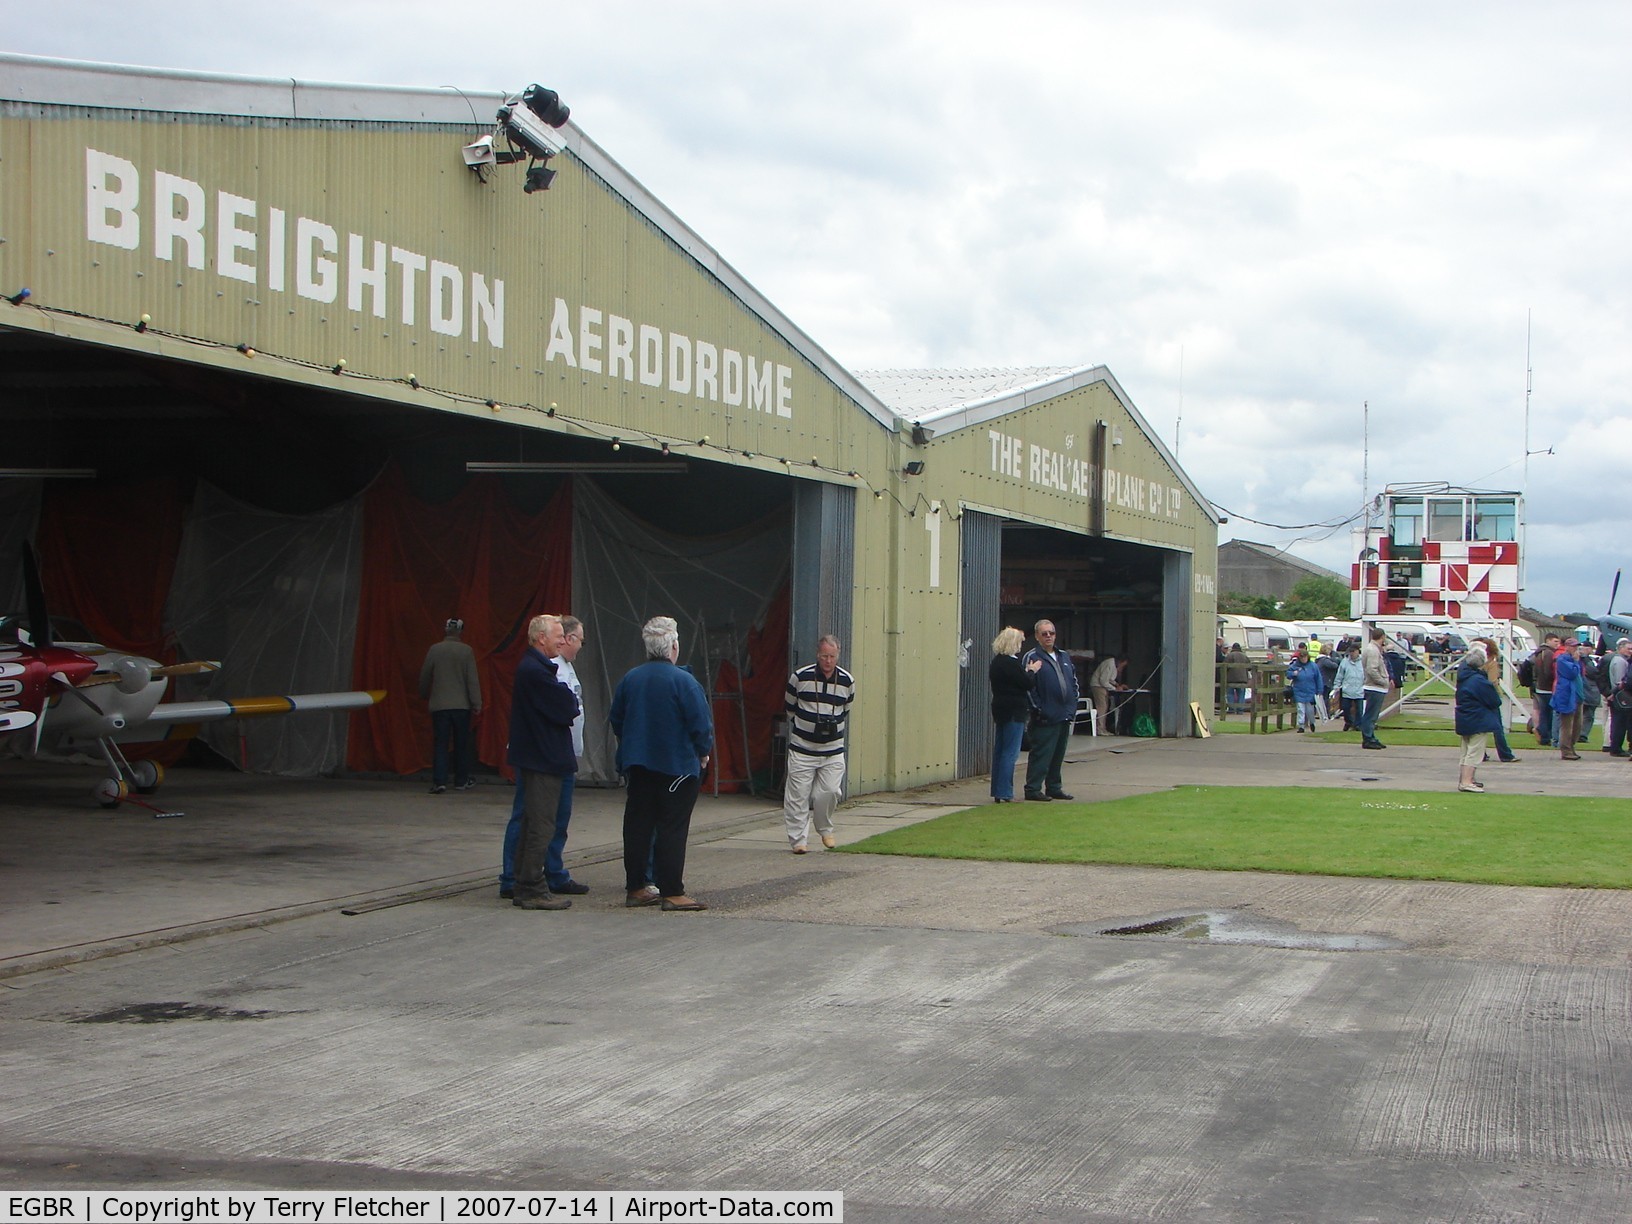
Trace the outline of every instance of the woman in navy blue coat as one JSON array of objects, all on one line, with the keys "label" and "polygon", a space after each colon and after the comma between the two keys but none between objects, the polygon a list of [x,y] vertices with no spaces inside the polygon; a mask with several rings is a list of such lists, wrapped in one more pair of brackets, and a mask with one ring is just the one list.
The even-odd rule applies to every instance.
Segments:
[{"label": "woman in navy blue coat", "polygon": [[1476,768],[1483,759],[1488,737],[1500,727],[1500,695],[1486,673],[1487,656],[1483,647],[1476,645],[1464,656],[1458,670],[1455,709],[1455,728],[1463,743],[1458,790],[1471,793],[1483,793],[1485,787],[1476,781]]}]

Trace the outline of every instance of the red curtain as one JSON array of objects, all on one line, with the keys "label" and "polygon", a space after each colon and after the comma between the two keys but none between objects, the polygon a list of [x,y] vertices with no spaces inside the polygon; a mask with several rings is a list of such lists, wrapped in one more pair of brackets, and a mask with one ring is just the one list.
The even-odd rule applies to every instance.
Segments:
[{"label": "red curtain", "polygon": [[[782,715],[788,672],[788,646],[790,627],[790,587],[786,581],[767,609],[762,623],[749,633],[746,652],[747,674],[743,681],[743,702],[715,700],[714,711],[716,750],[703,786],[712,787],[715,774],[724,779],[752,778],[757,792],[771,789],[773,722]],[[732,691],[736,683],[736,665],[723,661],[716,674],[715,693]],[[740,792],[749,789],[740,782],[720,782],[721,792]],[[745,714],[748,721],[748,762],[743,760],[744,744],[741,719]]]},{"label": "red curtain", "polygon": [[[36,544],[42,580],[51,614],[81,620],[94,640],[115,649],[169,663],[178,661],[164,626],[164,611],[177,560],[187,507],[180,478],[159,477],[139,482],[114,484],[67,482],[49,482],[42,498]],[[186,753],[186,742],[124,746],[128,756],[173,764]]]},{"label": "red curtain", "polygon": [[497,477],[476,477],[448,502],[432,505],[416,499],[394,463],[369,490],[364,507],[363,573],[354,652],[354,687],[390,690],[384,703],[352,715],[347,767],[359,771],[407,774],[430,768],[430,718],[417,686],[426,650],[443,636],[444,621],[456,615],[465,621],[463,640],[475,650],[484,706],[476,724],[477,757],[494,768],[504,763],[513,675],[526,646],[525,623],[539,612],[564,612],[570,607],[572,498],[569,480],[535,516],[521,513],[510,504]]},{"label": "red curtain", "polygon": [[164,629],[164,612],[180,545],[186,506],[178,478],[157,478],[138,483],[49,482],[42,500],[37,540],[41,577],[52,613],[81,620],[96,640],[115,649],[167,662],[176,662]]}]

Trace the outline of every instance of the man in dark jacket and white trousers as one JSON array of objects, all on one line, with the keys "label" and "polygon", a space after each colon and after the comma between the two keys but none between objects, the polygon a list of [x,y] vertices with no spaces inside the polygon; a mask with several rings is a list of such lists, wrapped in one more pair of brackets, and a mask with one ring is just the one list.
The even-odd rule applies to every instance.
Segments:
[{"label": "man in dark jacket and white trousers", "polygon": [[524,818],[516,854],[513,905],[524,909],[555,910],[570,908],[571,901],[551,893],[546,876],[545,857],[555,831],[555,819],[564,777],[577,773],[571,730],[580,708],[573,691],[558,678],[555,660],[566,638],[559,617],[547,614],[534,617],[528,624],[529,647],[516,671],[512,700],[508,762],[521,772],[524,789]]},{"label": "man in dark jacket and white trousers", "polygon": [[1042,662],[1031,697],[1033,708],[1031,740],[1024,791],[1025,798],[1032,801],[1069,800],[1075,797],[1063,790],[1061,770],[1077,713],[1079,686],[1073,662],[1067,653],[1057,648],[1056,628],[1050,620],[1039,620],[1033,629],[1038,645],[1025,655],[1023,662],[1028,665],[1036,659]]}]

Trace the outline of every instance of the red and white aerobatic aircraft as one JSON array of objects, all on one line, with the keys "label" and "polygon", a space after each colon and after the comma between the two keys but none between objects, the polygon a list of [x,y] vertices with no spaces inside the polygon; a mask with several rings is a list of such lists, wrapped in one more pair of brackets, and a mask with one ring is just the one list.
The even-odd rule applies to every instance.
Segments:
[{"label": "red and white aerobatic aircraft", "polygon": [[15,742],[22,736],[24,754],[99,750],[111,772],[92,792],[105,807],[115,807],[134,792],[147,795],[157,790],[164,778],[162,766],[149,760],[128,761],[118,744],[191,737],[205,721],[311,711],[334,711],[368,707],[384,699],[384,691],[358,691],[160,704],[171,677],[220,670],[219,662],[190,662],[170,665],[89,642],[55,642],[33,553],[25,544],[23,555],[27,609],[26,622],[0,617],[0,734]]}]

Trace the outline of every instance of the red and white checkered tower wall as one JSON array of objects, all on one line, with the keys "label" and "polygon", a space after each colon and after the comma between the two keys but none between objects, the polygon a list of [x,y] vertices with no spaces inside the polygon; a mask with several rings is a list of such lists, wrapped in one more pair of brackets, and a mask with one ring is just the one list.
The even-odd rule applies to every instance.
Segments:
[{"label": "red and white checkered tower wall", "polygon": [[[1358,557],[1351,571],[1351,614],[1355,616],[1396,616],[1464,620],[1510,620],[1518,618],[1521,583],[1519,540],[1424,540],[1414,547],[1398,548],[1389,531],[1394,519],[1389,502],[1393,491],[1383,494],[1383,526],[1370,526],[1355,534]],[[1435,493],[1437,501],[1455,496],[1458,491],[1446,489]],[[1421,490],[1413,490],[1411,496],[1422,499]]]}]

